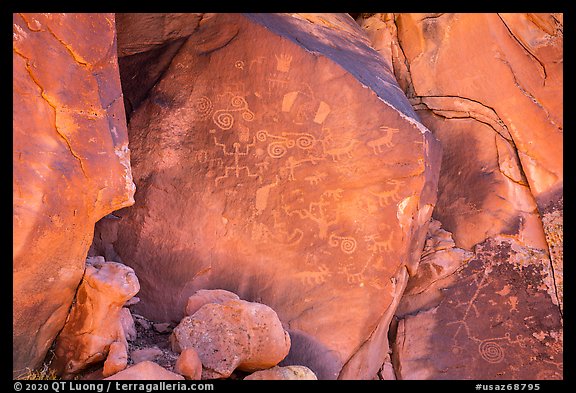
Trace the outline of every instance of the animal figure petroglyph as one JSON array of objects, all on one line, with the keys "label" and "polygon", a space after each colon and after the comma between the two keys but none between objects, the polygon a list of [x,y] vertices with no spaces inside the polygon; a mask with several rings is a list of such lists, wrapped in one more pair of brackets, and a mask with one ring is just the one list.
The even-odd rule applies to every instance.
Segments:
[{"label": "animal figure petroglyph", "polygon": [[316,173],[312,175],[308,176],[307,176],[303,179],[308,182],[309,182],[310,185],[316,185],[320,182],[327,178],[327,173],[323,172],[319,172],[321,173]]},{"label": "animal figure petroglyph", "polygon": [[389,148],[393,146],[392,139],[394,134],[398,133],[399,129],[383,126],[379,128],[386,130],[386,135],[371,141],[367,142],[367,146],[372,148],[376,155],[382,152],[382,147],[385,146]]},{"label": "animal figure petroglyph", "polygon": [[369,243],[367,248],[370,251],[379,253],[392,251],[393,232],[389,230],[387,239],[383,240],[380,240],[380,235],[378,234],[368,235],[364,237],[364,240]]},{"label": "animal figure petroglyph", "polygon": [[393,179],[389,179],[386,183],[391,185],[394,187],[389,190],[377,193],[370,191],[370,195],[371,194],[378,197],[380,207],[385,207],[395,200],[399,200],[398,192],[400,191],[400,188],[403,183],[399,180]]},{"label": "animal figure petroglyph", "polygon": [[329,149],[325,149],[325,153],[331,157],[334,162],[337,162],[341,160],[343,156],[347,156],[348,158],[352,158],[352,154],[351,154],[353,150],[355,145],[356,145],[360,142],[355,139],[351,139],[346,145]]}]

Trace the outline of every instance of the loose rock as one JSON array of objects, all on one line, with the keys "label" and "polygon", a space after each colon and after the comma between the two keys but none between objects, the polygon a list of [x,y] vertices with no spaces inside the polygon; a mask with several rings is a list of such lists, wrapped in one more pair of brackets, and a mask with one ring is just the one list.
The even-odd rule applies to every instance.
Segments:
[{"label": "loose rock", "polygon": [[87,264],[85,273],[77,292],[76,301],[72,308],[68,319],[56,342],[55,357],[52,366],[65,378],[71,378],[88,366],[105,359],[111,344],[118,341],[127,346],[124,330],[121,321],[121,313],[122,307],[126,301],[137,293],[140,287],[136,276],[130,267],[114,262],[98,262]]},{"label": "loose rock", "polygon": [[134,364],[136,364],[145,361],[154,361],[163,354],[163,351],[156,347],[151,348],[144,348],[135,350],[130,353],[130,357]]},{"label": "loose rock", "polygon": [[108,377],[119,372],[123,370],[127,367],[128,359],[127,347],[123,343],[115,342],[110,345],[108,355],[104,363],[102,374],[104,377]]},{"label": "loose rock", "polygon": [[286,366],[282,367],[276,366],[266,370],[257,371],[244,378],[244,380],[317,380],[317,378],[313,371],[304,366],[291,365],[293,366]]},{"label": "loose rock", "polygon": [[222,304],[209,303],[203,306],[191,316],[186,316],[174,330],[171,337],[172,347],[177,353],[191,347],[196,350],[203,366],[202,379],[227,378],[236,369],[247,371],[253,371],[273,367],[286,357],[290,348],[290,336],[284,329],[275,311],[266,305],[239,300],[230,300]]},{"label": "loose rock", "polygon": [[184,380],[184,376],[169,371],[155,363],[150,361],[144,361],[119,372],[109,377],[105,378],[105,380]]},{"label": "loose rock", "polygon": [[200,380],[202,373],[202,364],[197,352],[194,348],[190,347],[183,350],[177,360],[175,366],[174,370],[178,373],[182,375],[189,380]]},{"label": "loose rock", "polygon": [[238,295],[232,292],[226,290],[218,289],[208,290],[203,289],[199,290],[193,295],[188,298],[187,304],[185,310],[185,315],[192,315],[205,304],[212,303],[216,303],[220,304],[230,300],[236,299],[237,300],[239,299]]}]

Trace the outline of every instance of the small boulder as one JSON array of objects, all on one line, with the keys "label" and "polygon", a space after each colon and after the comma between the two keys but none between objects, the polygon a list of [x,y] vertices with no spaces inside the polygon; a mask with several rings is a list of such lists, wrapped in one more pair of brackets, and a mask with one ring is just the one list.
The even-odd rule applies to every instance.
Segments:
[{"label": "small boulder", "polygon": [[127,346],[126,339],[121,321],[121,311],[126,301],[134,296],[140,289],[139,282],[132,268],[116,262],[103,262],[101,258],[95,258],[87,261],[86,268],[82,281],[77,291],[75,303],[72,307],[67,321],[59,335],[56,343],[53,367],[63,379],[70,379],[89,366],[105,360],[111,344],[118,341]]},{"label": "small boulder", "polygon": [[204,305],[210,303],[215,303],[220,304],[224,303],[229,300],[239,300],[239,297],[234,293],[226,290],[220,289],[214,289],[210,290],[203,289],[199,290],[193,295],[189,297],[185,310],[185,316],[193,315],[197,311]]},{"label": "small boulder", "polygon": [[153,326],[154,330],[159,333],[170,333],[172,330],[170,323],[154,323]]},{"label": "small boulder", "polygon": [[305,366],[293,365],[281,367],[277,366],[266,370],[257,371],[244,378],[244,380],[317,380],[317,377],[314,372]]},{"label": "small boulder", "polygon": [[137,337],[137,331],[135,325],[134,319],[129,309],[124,306],[120,311],[120,320],[125,336],[128,341],[134,341]]},{"label": "small boulder", "polygon": [[146,361],[154,361],[163,354],[162,350],[156,347],[149,348],[144,348],[135,350],[130,353],[130,357],[134,364],[140,363]]},{"label": "small boulder", "polygon": [[200,380],[202,373],[202,364],[198,354],[194,348],[188,348],[183,350],[177,360],[175,366],[175,371],[180,374],[184,376],[187,380]]},{"label": "small boulder", "polygon": [[110,345],[109,350],[108,356],[105,362],[103,367],[102,374],[104,377],[108,377],[117,373],[123,370],[127,367],[128,357],[126,346],[120,342],[115,342]]},{"label": "small boulder", "polygon": [[180,375],[167,370],[154,362],[148,361],[144,361],[117,373],[105,379],[106,380],[184,380],[184,377]]},{"label": "small boulder", "polygon": [[202,379],[228,378],[235,369],[250,372],[273,367],[286,357],[290,348],[290,336],[284,329],[275,311],[266,305],[242,300],[230,300],[222,304],[210,303],[204,305],[192,315],[183,318],[180,323],[174,330],[171,336],[172,349],[176,352],[180,352],[188,348],[195,348],[203,365]]}]

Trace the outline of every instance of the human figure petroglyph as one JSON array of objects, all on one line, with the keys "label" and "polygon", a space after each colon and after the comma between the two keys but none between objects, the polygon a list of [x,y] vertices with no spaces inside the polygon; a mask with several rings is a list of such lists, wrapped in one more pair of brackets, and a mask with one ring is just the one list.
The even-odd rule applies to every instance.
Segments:
[{"label": "human figure petroglyph", "polygon": [[227,156],[234,156],[234,166],[226,166],[224,169],[224,175],[215,178],[215,185],[218,185],[218,182],[223,180],[229,177],[230,173],[235,173],[236,178],[240,178],[240,172],[245,171],[247,176],[256,178],[260,179],[260,175],[257,173],[255,174],[251,172],[249,167],[245,165],[240,167],[240,157],[249,155],[250,148],[255,146],[255,137],[253,137],[252,143],[245,145],[245,151],[240,151],[241,143],[237,142],[233,142],[233,151],[231,152],[227,151],[227,145],[217,142],[216,136],[214,136],[214,141],[215,145],[221,147],[224,155]]},{"label": "human figure petroglyph", "polygon": [[382,152],[382,147],[385,146],[389,148],[393,146],[392,139],[394,134],[398,133],[400,131],[396,128],[392,128],[384,126],[379,127],[386,131],[386,135],[376,139],[367,142],[367,147],[371,147],[376,155]]},{"label": "human figure petroglyph", "polygon": [[379,205],[382,207],[388,206],[391,202],[399,200],[399,194],[398,194],[403,183],[402,181],[395,179],[391,179],[386,181],[386,183],[393,186],[392,189],[376,193],[369,190],[370,194],[371,194],[377,197],[379,201]]},{"label": "human figure petroglyph", "polygon": [[309,163],[315,165],[320,161],[325,160],[325,158],[321,157],[311,157],[299,160],[294,159],[291,155],[286,162],[286,166],[280,169],[288,170],[288,181],[294,181],[296,180],[294,172],[295,169],[300,166]]}]

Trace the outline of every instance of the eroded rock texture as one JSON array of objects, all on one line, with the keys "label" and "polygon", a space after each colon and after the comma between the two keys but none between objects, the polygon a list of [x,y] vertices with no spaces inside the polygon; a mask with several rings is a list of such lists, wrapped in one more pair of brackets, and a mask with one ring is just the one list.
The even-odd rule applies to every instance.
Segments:
[{"label": "eroded rock texture", "polygon": [[290,336],[284,329],[275,311],[266,305],[254,302],[233,299],[222,303],[207,303],[192,315],[183,318],[173,332],[170,339],[174,351],[181,352],[191,347],[197,352],[203,368],[202,379],[209,379],[228,378],[236,368],[251,372],[273,367],[286,357],[290,349]]},{"label": "eroded rock texture", "polygon": [[[563,158],[562,151],[563,23],[561,14],[375,14],[361,16],[359,20],[375,46],[391,63],[397,79],[423,122],[441,142],[443,151],[438,197],[434,215],[444,228],[430,238],[440,238],[450,231],[455,243],[440,253],[441,241],[425,250],[418,273],[409,282],[397,315],[400,320],[393,353],[396,377],[415,379],[472,378],[502,379],[529,378],[547,379],[561,377],[562,285],[562,220]],[[475,357],[472,347],[490,343],[486,357]],[[456,327],[450,340],[443,338],[447,325]],[[529,319],[546,320],[546,326],[530,323]],[[501,291],[502,297],[493,297],[490,292]],[[548,362],[539,369],[537,363],[543,359]],[[524,268],[518,268],[517,259],[522,259]],[[548,342],[538,337],[552,337]]]},{"label": "eroded rock texture", "polygon": [[[119,363],[119,360],[127,360],[127,343],[122,321],[123,305],[138,292],[140,288],[138,280],[132,268],[116,262],[107,262],[100,260],[89,260],[86,265],[86,270],[77,292],[76,298],[66,322],[56,341],[52,366],[64,379],[69,379],[88,367],[105,359],[112,350],[112,358],[108,364]],[[119,343],[124,347],[123,351],[115,348],[114,343]]]},{"label": "eroded rock texture", "polygon": [[[377,14],[362,19],[362,23],[381,53],[389,52],[396,76],[422,121],[442,143],[443,153],[438,199],[434,215],[452,233],[458,246],[468,249],[491,236],[501,234],[513,235],[527,246],[550,250],[554,273],[560,283],[562,279],[562,253],[558,246],[562,225],[563,158],[562,151],[563,141],[563,22],[561,14]],[[556,224],[542,226],[542,220]]]},{"label": "eroded rock texture", "polygon": [[124,262],[134,268],[143,286],[135,310],[156,321],[180,321],[188,297],[200,288],[222,288],[273,307],[291,334],[292,348],[284,363],[306,365],[321,379],[346,378],[370,378],[375,375],[387,355],[387,326],[410,272],[415,272],[435,200],[440,148],[433,136],[422,126],[396,82],[389,66],[373,49],[357,25],[346,15],[254,15],[222,14],[209,18],[183,43],[148,96],[134,112],[129,124],[133,171],[138,189],[134,208],[119,210],[116,250]]},{"label": "eroded rock texture", "polygon": [[418,276],[416,280],[429,286],[427,294],[408,288],[397,315],[399,319],[395,335],[392,358],[398,379],[499,379],[518,380],[563,379],[563,333],[561,315],[557,307],[552,301],[546,281],[548,273],[541,267],[547,262],[547,253],[524,247],[514,240],[499,237],[489,239],[476,247],[474,257],[460,266],[455,274],[441,277],[435,280]]},{"label": "eroded rock texture", "polygon": [[21,374],[26,368],[34,369],[40,364],[52,342],[64,323],[83,273],[86,254],[91,242],[95,222],[111,211],[133,204],[134,185],[131,176],[126,126],[116,53],[114,14],[13,14],[13,292],[13,375]]}]

